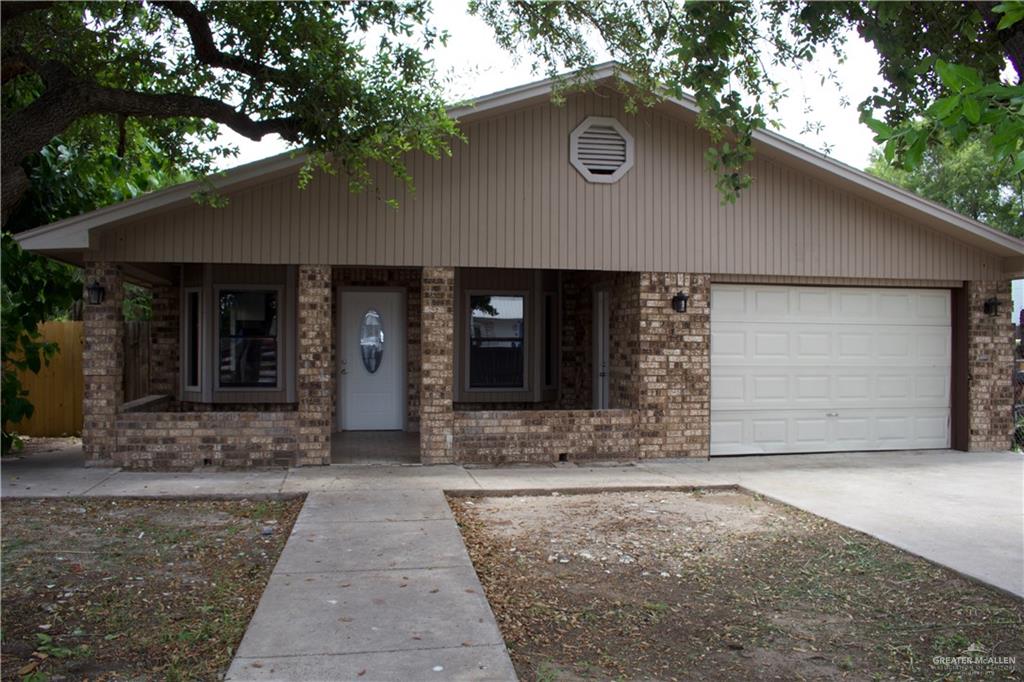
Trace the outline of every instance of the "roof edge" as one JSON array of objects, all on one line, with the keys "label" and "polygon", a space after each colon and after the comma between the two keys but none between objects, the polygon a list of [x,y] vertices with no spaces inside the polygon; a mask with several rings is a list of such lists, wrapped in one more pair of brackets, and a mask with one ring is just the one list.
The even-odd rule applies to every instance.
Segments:
[{"label": "roof edge", "polygon": [[[902,207],[931,223],[937,222],[968,234],[968,241],[995,249],[1005,256],[1024,256],[1024,241],[954,211],[835,159],[773,131],[762,129],[754,132],[754,141],[787,157],[820,170],[861,191]],[[205,181],[193,181],[23,232],[14,236],[23,248],[30,250],[88,249],[90,229],[122,221],[190,199],[193,193],[205,187]],[[470,103],[449,107],[446,114],[453,119],[472,118],[496,110],[549,96],[563,75],[505,89],[477,98]],[[308,156],[300,151],[290,151],[272,157],[229,169],[209,179],[215,188],[224,189],[292,170],[305,162]],[[590,82],[598,83],[616,78],[628,83],[635,83],[614,61],[593,66],[589,75]],[[694,114],[699,111],[694,98],[665,96],[663,100]]]},{"label": "roof edge", "polygon": [[139,196],[129,200],[28,230],[13,236],[23,249],[43,251],[52,250],[89,249],[89,233],[91,229],[126,220],[151,211],[169,207],[190,200],[195,192],[205,190],[211,185],[216,189],[226,189],[289,171],[305,163],[307,156],[303,152],[290,151],[229,169],[211,176],[207,179],[191,181]]}]

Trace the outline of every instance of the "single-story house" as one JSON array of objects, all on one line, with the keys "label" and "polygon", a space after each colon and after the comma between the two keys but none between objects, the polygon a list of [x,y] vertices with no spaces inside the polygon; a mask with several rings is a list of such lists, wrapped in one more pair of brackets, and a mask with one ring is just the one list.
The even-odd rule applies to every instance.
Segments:
[{"label": "single-story house", "polygon": [[[193,185],[176,186],[19,235],[25,249],[84,266],[92,302],[85,306],[85,452],[91,464],[143,468],[325,464],[345,455],[347,444],[390,443],[421,463],[553,462],[559,460],[943,448],[986,450],[1009,448],[1012,433],[1010,279],[1024,270],[1023,242],[769,132],[757,133],[752,187],[733,204],[723,204],[703,160],[709,139],[696,127],[693,101],[675,98],[635,112],[626,109],[612,65],[596,70],[594,86],[553,105],[549,80],[502,91],[450,112],[467,135],[449,159],[410,154],[415,193],[379,169],[379,192],[349,193],[345,177],[324,174],[300,190],[296,175],[304,160],[286,155],[235,168],[217,181],[228,205],[215,208],[192,201]],[[123,282],[144,283],[153,293],[151,398],[123,403]]]}]

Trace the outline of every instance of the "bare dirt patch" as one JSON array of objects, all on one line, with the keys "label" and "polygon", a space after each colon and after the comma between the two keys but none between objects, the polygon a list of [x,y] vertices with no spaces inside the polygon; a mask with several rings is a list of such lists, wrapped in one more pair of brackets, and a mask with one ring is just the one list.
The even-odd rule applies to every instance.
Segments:
[{"label": "bare dirt patch", "polygon": [[[639,492],[450,499],[473,561],[499,623],[521,680],[627,679],[670,680],[1021,679],[1024,662],[1024,603],[862,534],[801,511],[739,491]],[[961,669],[937,658],[965,655],[986,659]],[[1016,664],[1004,665],[998,657],[1016,657]]]},{"label": "bare dirt patch", "polygon": [[3,500],[2,541],[2,679],[89,679],[220,679],[228,666],[303,503],[299,498],[283,500],[165,500],[56,498]]}]

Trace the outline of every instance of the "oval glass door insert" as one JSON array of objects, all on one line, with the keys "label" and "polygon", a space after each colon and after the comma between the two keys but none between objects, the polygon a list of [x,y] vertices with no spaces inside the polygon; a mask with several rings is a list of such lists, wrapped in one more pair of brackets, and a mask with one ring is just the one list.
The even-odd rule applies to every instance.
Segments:
[{"label": "oval glass door insert", "polygon": [[381,316],[377,311],[371,308],[364,314],[359,333],[362,362],[369,373],[375,373],[381,365],[384,347],[384,331]]}]

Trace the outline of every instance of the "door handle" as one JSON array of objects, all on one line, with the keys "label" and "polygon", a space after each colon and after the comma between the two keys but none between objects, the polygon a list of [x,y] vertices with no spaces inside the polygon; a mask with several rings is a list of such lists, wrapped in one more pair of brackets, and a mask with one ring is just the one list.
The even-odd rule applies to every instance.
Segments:
[{"label": "door handle", "polygon": [[824,416],[831,417],[835,417],[839,416],[839,413],[835,412],[829,412],[831,413],[826,413],[826,415]]},{"label": "door handle", "polygon": [[340,371],[340,374],[345,375],[347,374],[347,369],[342,368]]}]

